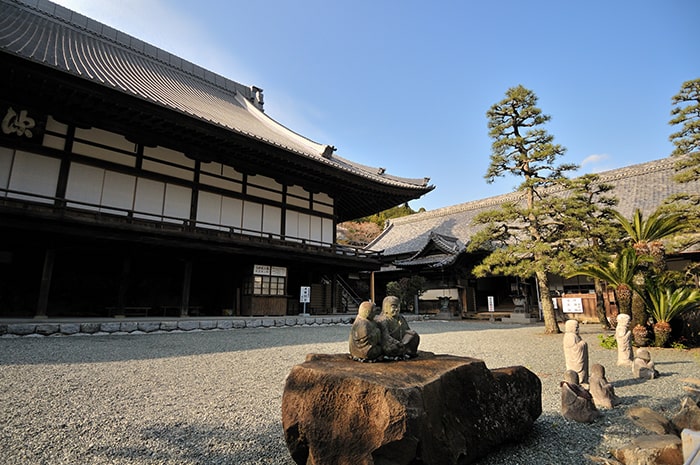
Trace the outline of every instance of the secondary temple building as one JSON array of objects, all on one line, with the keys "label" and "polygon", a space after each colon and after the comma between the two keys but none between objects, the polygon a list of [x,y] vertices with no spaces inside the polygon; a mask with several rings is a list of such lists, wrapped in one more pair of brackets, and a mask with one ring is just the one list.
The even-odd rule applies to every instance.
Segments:
[{"label": "secondary temple building", "polygon": [[[534,278],[524,281],[514,277],[495,276],[476,279],[471,274],[471,269],[483,259],[483,255],[467,253],[466,246],[478,227],[472,222],[479,213],[499,208],[503,203],[518,200],[521,194],[516,192],[447,207],[390,220],[382,234],[367,246],[372,250],[383,250],[383,265],[381,271],[373,273],[377,300],[381,299],[387,282],[418,274],[426,278],[428,290],[421,295],[419,305],[421,313],[441,312],[445,315],[464,316],[488,316],[488,310],[506,317],[519,310],[538,317],[538,298]],[[619,202],[615,209],[628,219],[638,207],[646,217],[660,207],[670,195],[683,193],[700,195],[700,181],[681,184],[674,181],[676,158],[667,158],[599,173],[599,183],[614,186],[609,195],[617,198]],[[584,277],[567,279],[553,275],[550,280],[557,309],[562,313],[571,311],[578,318],[597,320],[592,281]],[[690,261],[700,262],[700,248],[695,247],[668,257],[669,269],[683,270]],[[617,313],[613,291],[609,290],[605,304],[609,315]]]},{"label": "secondary temple building", "polygon": [[340,276],[381,267],[379,253],[337,245],[335,224],[377,212],[422,196],[433,189],[427,179],[406,179],[389,175],[384,169],[363,166],[336,155],[334,146],[314,142],[285,128],[264,113],[262,89],[232,81],[103,24],[45,0],[28,1],[0,0],[0,62],[3,76],[0,97],[0,317],[159,315],[281,315],[300,312],[300,287],[311,287],[310,312],[338,311],[343,307]]}]

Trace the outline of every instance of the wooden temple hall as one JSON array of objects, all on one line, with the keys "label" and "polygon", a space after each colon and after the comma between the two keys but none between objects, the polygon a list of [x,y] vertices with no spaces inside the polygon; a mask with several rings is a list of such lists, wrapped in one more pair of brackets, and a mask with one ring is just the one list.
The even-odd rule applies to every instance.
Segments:
[{"label": "wooden temple hall", "polygon": [[103,24],[44,0],[25,1],[0,0],[0,57],[3,82],[0,93],[0,318],[87,316],[283,315],[300,313],[300,287],[312,287],[308,313],[343,312],[349,277],[380,268],[380,254],[335,244],[336,223],[368,215],[420,197],[433,189],[426,178],[404,179],[339,157],[334,146],[316,143],[282,126],[264,113],[262,89],[239,84]]}]

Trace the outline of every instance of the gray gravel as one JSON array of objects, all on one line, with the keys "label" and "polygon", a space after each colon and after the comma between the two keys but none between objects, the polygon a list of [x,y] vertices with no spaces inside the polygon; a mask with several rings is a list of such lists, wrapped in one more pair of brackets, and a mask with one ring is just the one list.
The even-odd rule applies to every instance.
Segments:
[{"label": "gray gravel", "polygon": [[[348,325],[260,328],[114,336],[0,337],[0,448],[4,465],[49,464],[272,464],[293,465],[283,439],[280,415],[284,380],[293,365],[303,362],[307,353],[347,353]],[[590,362],[603,364],[623,403],[591,425],[581,425],[561,418],[559,382],[564,369],[561,335],[545,336],[541,325],[522,326],[497,323],[454,321],[426,321],[410,323],[421,335],[421,350],[482,358],[490,369],[520,364],[535,372],[543,381],[543,412],[530,436],[518,444],[504,446],[479,462],[483,465],[509,464],[586,464],[585,455],[608,456],[608,451],[643,431],[633,425],[624,413],[630,406],[648,406],[669,416],[676,412],[684,395],[680,379],[700,376],[700,354],[699,350],[651,349],[662,377],[642,383],[631,379],[629,368],[616,367],[616,351],[601,348],[597,336],[602,333],[598,325],[581,325],[582,336],[589,344]]]}]

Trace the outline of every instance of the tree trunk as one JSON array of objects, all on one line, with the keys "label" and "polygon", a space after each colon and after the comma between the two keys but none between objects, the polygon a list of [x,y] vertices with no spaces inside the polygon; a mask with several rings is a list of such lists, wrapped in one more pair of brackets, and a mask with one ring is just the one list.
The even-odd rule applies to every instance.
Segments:
[{"label": "tree trunk", "polygon": [[603,284],[601,280],[597,278],[594,279],[594,284],[596,299],[596,312],[603,329],[612,329],[606,315],[605,298]]},{"label": "tree trunk", "polygon": [[550,292],[547,273],[543,271],[537,271],[536,274],[540,296],[541,303],[545,326],[545,334],[555,334],[562,333],[557,322],[554,308]]}]

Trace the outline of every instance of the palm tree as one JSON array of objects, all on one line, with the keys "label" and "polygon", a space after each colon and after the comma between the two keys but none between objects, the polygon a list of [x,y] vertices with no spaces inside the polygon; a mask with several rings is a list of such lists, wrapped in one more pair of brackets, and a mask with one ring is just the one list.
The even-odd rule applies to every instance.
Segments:
[{"label": "palm tree", "polygon": [[[686,228],[687,223],[681,213],[664,211],[659,208],[645,220],[640,210],[636,209],[630,222],[618,212],[613,213],[628,236],[632,246],[638,256],[651,257],[651,271],[657,275],[666,270],[665,248],[662,240],[681,232]],[[639,291],[636,295],[632,295],[631,311],[633,327],[646,324],[647,316],[644,297],[646,276],[644,269],[640,269],[634,278],[634,283]]]},{"label": "palm tree", "polygon": [[655,345],[659,347],[665,347],[670,338],[672,330],[670,323],[672,319],[686,311],[700,307],[700,290],[687,287],[674,288],[661,280],[652,280],[647,283],[646,289],[645,300],[651,315],[655,322],[654,325]]},{"label": "palm tree", "polygon": [[655,259],[653,264],[657,271],[662,271],[666,269],[665,258],[665,251],[662,240],[683,231],[686,227],[685,217],[680,213],[666,212],[658,209],[645,220],[640,210],[636,209],[633,215],[632,221],[629,221],[617,211],[614,212],[615,217],[628,235],[634,249],[638,255],[648,255]]},{"label": "palm tree", "polygon": [[607,282],[614,290],[617,297],[620,312],[623,313],[631,314],[632,295],[635,288],[633,281],[641,263],[650,261],[651,259],[647,257],[637,255],[634,249],[630,248],[625,248],[620,253],[615,256],[614,260],[604,264],[587,264],[582,266],[577,270],[569,275],[569,277],[578,276],[586,276],[599,279]]}]

